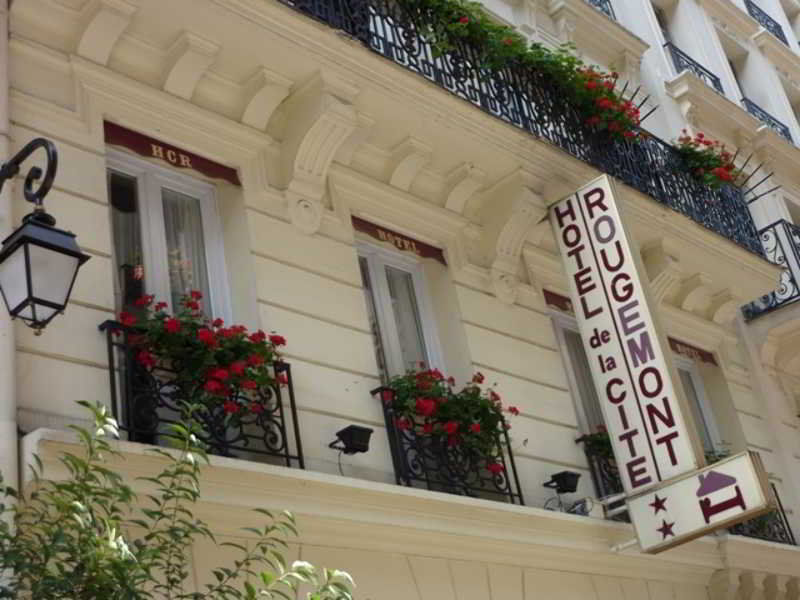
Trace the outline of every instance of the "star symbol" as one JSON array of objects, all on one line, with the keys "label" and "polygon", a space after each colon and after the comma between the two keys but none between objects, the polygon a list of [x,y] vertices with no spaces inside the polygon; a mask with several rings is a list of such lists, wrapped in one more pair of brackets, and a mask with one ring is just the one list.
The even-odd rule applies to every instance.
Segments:
[{"label": "star symbol", "polygon": [[665,505],[667,498],[659,498],[657,494],[655,494],[655,498],[653,502],[648,505],[654,508],[654,513],[656,514],[663,509],[666,513],[666,507]]},{"label": "star symbol", "polygon": [[655,530],[659,531],[662,535],[662,540],[667,538],[669,536],[673,536],[675,535],[672,530],[675,523],[673,522],[668,524],[665,520],[662,520],[662,527]]}]

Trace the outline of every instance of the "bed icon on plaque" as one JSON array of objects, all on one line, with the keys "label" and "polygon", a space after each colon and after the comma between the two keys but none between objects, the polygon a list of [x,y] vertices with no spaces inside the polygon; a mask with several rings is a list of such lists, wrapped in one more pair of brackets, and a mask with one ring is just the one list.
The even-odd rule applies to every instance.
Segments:
[{"label": "bed icon on plaque", "polygon": [[643,551],[650,553],[657,553],[711,532],[757,516],[772,509],[765,471],[757,454],[745,452],[726,459],[699,471],[676,478],[644,493],[627,500],[628,509]]}]

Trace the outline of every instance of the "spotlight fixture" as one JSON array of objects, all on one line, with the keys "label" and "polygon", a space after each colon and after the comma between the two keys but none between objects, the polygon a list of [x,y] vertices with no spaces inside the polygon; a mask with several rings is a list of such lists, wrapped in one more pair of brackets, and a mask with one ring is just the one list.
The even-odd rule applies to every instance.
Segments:
[{"label": "spotlight fixture", "polygon": [[329,444],[330,448],[339,450],[343,453],[349,455],[368,451],[370,438],[373,430],[366,427],[355,425],[350,425],[336,433],[337,439]]},{"label": "spotlight fixture", "polygon": [[543,486],[555,490],[557,494],[574,493],[577,489],[578,482],[580,477],[579,473],[568,471],[564,471],[551,475],[551,480],[543,484]]}]

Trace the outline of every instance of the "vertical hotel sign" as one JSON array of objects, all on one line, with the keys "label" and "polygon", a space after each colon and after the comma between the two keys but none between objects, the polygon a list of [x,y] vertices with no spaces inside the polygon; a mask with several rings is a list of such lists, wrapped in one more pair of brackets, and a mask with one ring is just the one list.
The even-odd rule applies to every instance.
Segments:
[{"label": "vertical hotel sign", "polygon": [[567,274],[577,320],[625,491],[632,496],[655,486],[661,482],[695,470],[697,464],[661,344],[637,268],[630,242],[620,218],[611,183],[604,175],[551,207],[550,216]]}]

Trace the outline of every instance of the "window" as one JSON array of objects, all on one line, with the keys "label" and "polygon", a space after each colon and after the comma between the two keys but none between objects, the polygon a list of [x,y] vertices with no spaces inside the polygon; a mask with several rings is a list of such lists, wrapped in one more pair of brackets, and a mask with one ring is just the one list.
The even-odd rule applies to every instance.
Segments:
[{"label": "window", "polygon": [[434,324],[427,299],[427,293],[421,266],[415,257],[386,249],[372,244],[360,243],[359,248],[359,261],[366,298],[368,313],[376,351],[376,359],[383,381],[394,375],[399,375],[424,363],[434,368],[441,364]]},{"label": "window", "polygon": [[723,450],[721,441],[712,410],[707,398],[701,376],[695,364],[690,360],[680,357],[674,357],[675,365],[699,435],[706,454],[714,454]]},{"label": "window", "polygon": [[201,180],[183,175],[120,152],[110,151],[108,162],[108,182],[115,268],[115,290],[118,308],[130,308],[134,300],[144,294],[152,294],[173,308],[181,295],[195,288],[205,295],[204,309],[208,315],[230,319],[230,303],[226,281],[221,228],[213,186]]}]

